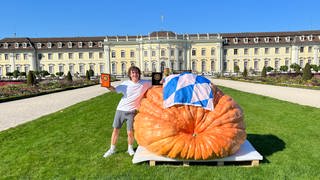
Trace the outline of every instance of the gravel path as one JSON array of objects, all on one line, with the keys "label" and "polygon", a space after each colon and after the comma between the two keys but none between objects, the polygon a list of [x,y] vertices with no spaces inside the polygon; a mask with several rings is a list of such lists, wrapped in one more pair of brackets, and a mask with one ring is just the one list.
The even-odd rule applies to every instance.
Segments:
[{"label": "gravel path", "polygon": [[[110,91],[104,88],[99,85],[89,87],[49,94],[36,97],[8,102],[0,103],[0,131],[2,131],[33,120],[45,115],[51,114],[67,107],[103,94]],[[247,92],[271,97],[286,101],[314,107],[320,108],[320,90],[311,90],[295,88],[283,87],[250,83],[235,81],[216,79],[211,79],[214,84],[223,86]],[[119,81],[112,85],[116,85],[122,81]]]},{"label": "gravel path", "polygon": [[[31,121],[40,117],[46,115],[53,113],[82,101],[88,100],[95,97],[103,94],[110,91],[108,89],[104,88],[99,85],[94,85],[94,86],[59,92],[25,99],[12,101],[8,102],[0,103],[0,131]],[[112,84],[115,85],[121,82],[117,82]]]},{"label": "gravel path", "polygon": [[214,84],[223,86],[242,91],[266,96],[271,97],[282,100],[295,103],[302,105],[305,105],[320,108],[320,90],[313,90],[297,88],[285,87],[268,85],[251,83],[242,82],[229,80],[215,79],[211,79]]}]

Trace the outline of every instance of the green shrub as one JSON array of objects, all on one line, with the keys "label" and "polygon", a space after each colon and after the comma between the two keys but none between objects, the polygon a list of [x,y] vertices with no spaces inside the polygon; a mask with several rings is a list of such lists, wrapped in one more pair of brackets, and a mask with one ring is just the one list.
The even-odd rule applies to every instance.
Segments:
[{"label": "green shrub", "polygon": [[244,78],[245,76],[245,79],[248,75],[248,72],[246,67],[245,66],[243,73],[242,74]]},{"label": "green shrub", "polygon": [[305,68],[303,70],[303,75],[302,76],[303,80],[306,80],[304,81],[309,80],[312,78],[311,68],[308,62],[305,66]]},{"label": "green shrub", "polygon": [[237,65],[235,66],[234,67],[234,71],[235,73],[239,73],[240,69],[238,65]]},{"label": "green shrub", "polygon": [[19,70],[15,70],[13,73],[13,77],[16,78],[20,75],[20,71]]},{"label": "green shrub", "polygon": [[90,80],[90,75],[88,69],[86,72],[86,80]]},{"label": "green shrub", "polygon": [[36,84],[36,78],[34,72],[35,71],[29,71],[27,79],[27,84],[30,86],[32,86]]},{"label": "green shrub", "polygon": [[264,66],[261,73],[261,77],[266,77],[267,76],[266,71],[266,67]]},{"label": "green shrub", "polygon": [[[318,72],[319,69],[317,65],[313,64],[311,64],[310,67],[316,72]],[[319,67],[320,67],[320,66],[319,65]]]},{"label": "green shrub", "polygon": [[299,73],[301,68],[300,65],[299,65],[295,63],[293,64],[291,64],[290,67],[292,69],[296,72],[294,73]]},{"label": "green shrub", "polygon": [[57,72],[56,75],[59,76],[63,76],[64,74],[64,72]]},{"label": "green shrub", "polygon": [[71,71],[68,71],[67,76],[67,81],[72,82],[73,81],[72,76],[70,72]]},{"label": "green shrub", "polygon": [[280,71],[285,72],[289,71],[288,70],[288,66],[284,65],[282,66],[280,66]]},{"label": "green shrub", "polygon": [[267,68],[266,66],[266,71],[269,72],[270,72],[275,69],[270,66],[268,66]]},{"label": "green shrub", "polygon": [[89,75],[90,77],[94,76],[94,72],[91,68],[89,71]]}]

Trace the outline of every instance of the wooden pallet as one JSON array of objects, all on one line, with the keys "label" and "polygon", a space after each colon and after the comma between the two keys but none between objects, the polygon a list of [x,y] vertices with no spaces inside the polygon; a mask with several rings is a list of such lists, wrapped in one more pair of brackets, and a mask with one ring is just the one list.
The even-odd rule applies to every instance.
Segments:
[{"label": "wooden pallet", "polygon": [[245,167],[254,167],[259,166],[259,160],[243,161],[213,161],[215,160],[209,161],[205,161],[201,160],[197,161],[196,160],[188,161],[165,161],[149,160],[149,166],[163,165],[167,165],[172,166],[170,165],[181,166],[186,166],[186,167],[194,165],[198,165],[215,166],[220,166],[235,165]]}]

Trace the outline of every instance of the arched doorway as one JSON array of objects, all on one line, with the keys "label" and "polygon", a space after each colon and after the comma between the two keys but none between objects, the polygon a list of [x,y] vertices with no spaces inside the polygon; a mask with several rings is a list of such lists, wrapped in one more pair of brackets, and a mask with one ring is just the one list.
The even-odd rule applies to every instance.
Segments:
[{"label": "arched doorway", "polygon": [[165,62],[161,62],[160,68],[161,72],[163,72],[165,68]]}]

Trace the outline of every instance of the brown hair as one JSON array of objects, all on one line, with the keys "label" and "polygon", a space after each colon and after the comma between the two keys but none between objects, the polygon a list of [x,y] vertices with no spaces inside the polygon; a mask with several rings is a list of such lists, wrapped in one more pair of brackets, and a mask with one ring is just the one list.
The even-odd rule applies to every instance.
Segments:
[{"label": "brown hair", "polygon": [[128,70],[128,76],[131,81],[130,73],[131,75],[131,71],[135,70],[138,71],[139,77],[139,81],[141,77],[141,72],[139,68],[136,66],[131,66]]}]

